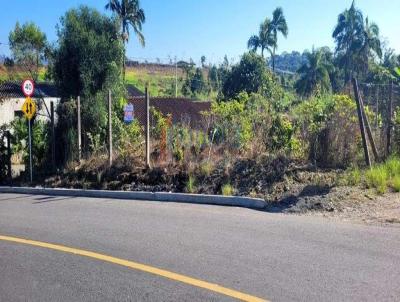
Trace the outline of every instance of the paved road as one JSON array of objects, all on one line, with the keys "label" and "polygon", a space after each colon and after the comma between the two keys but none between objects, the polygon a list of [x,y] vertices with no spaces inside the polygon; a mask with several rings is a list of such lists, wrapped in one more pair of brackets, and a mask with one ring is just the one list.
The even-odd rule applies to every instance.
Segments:
[{"label": "paved road", "polygon": [[[271,214],[246,209],[184,204],[18,195],[10,194],[0,194],[0,235],[28,239],[87,250],[128,260],[213,283],[244,293],[272,301],[400,301],[400,229],[335,223],[319,218]],[[0,240],[0,301],[234,301],[231,297],[208,290],[152,274],[99,260],[30,245]]]}]

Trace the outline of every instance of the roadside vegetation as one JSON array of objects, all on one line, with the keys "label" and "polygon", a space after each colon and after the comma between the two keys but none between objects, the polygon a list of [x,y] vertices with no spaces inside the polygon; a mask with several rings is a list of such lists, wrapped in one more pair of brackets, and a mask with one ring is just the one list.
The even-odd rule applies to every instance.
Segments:
[{"label": "roadside vegetation", "polygon": [[[112,18],[85,5],[65,12],[58,25],[58,44],[38,49],[30,39],[15,41],[12,51],[15,63],[28,65],[39,80],[45,71],[46,77],[55,82],[63,99],[58,107],[57,146],[58,173],[44,176],[38,181],[47,186],[83,188],[162,191],[252,196],[279,201],[306,195],[320,194],[340,185],[372,189],[381,194],[390,191],[400,191],[400,159],[395,156],[400,150],[400,109],[396,107],[393,122],[393,139],[390,154],[386,154],[384,136],[386,116],[386,103],[377,111],[369,105],[365,109],[366,116],[375,127],[372,133],[379,143],[378,148],[382,158],[376,160],[372,168],[366,170],[356,106],[350,82],[353,77],[372,85],[398,85],[400,81],[400,57],[381,43],[378,26],[372,22],[353,4],[340,15],[331,37],[337,42],[334,50],[327,47],[318,48],[299,53],[276,55],[279,41],[290,34],[290,20],[286,20],[283,8],[277,8],[272,15],[261,22],[258,32],[246,41],[249,51],[243,54],[238,63],[230,63],[226,56],[220,65],[207,64],[207,58],[201,57],[201,67],[191,62],[177,62],[179,84],[175,88],[175,68],[154,70],[128,66],[125,55],[130,29],[134,34],[130,39],[143,45],[145,40],[141,30],[146,20],[138,1],[122,1],[131,8],[128,15],[120,9],[121,1],[109,1],[107,8],[113,12]],[[191,127],[189,122],[172,123],[173,118],[152,108],[151,145],[151,169],[144,165],[144,130],[138,121],[128,125],[123,123],[123,109],[128,101],[125,86],[128,82],[143,91],[147,84],[151,95],[175,96],[177,87],[177,95],[212,101],[211,110],[202,114],[201,127]],[[50,143],[43,124],[34,123],[35,141],[35,169],[46,172]],[[107,111],[105,100],[109,89],[113,96],[112,120],[115,162],[111,168],[107,165]],[[76,96],[82,96],[82,149],[84,161],[77,163]],[[9,126],[15,135],[14,150],[25,150],[23,121],[18,120]],[[49,62],[44,70],[42,60],[32,60],[31,52],[25,54],[30,60],[25,60],[20,43],[27,43]],[[293,73],[280,73],[279,69],[289,65],[299,67]],[[10,35],[10,40],[21,30],[18,24]]]}]

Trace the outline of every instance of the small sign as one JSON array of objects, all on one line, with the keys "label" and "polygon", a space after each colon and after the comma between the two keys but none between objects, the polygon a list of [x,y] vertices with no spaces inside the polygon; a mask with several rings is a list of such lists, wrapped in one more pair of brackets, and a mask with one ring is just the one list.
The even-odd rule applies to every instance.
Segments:
[{"label": "small sign", "polygon": [[130,124],[128,123],[132,123],[134,119],[134,108],[133,104],[127,104],[124,109],[124,122]]},{"label": "small sign", "polygon": [[22,86],[22,90],[25,96],[28,97],[32,96],[34,92],[35,86],[33,81],[29,79],[28,79],[24,81],[23,80]]},{"label": "small sign", "polygon": [[31,120],[34,116],[36,113],[36,105],[34,101],[29,97],[27,97],[22,107],[22,110],[25,116],[28,120]]}]

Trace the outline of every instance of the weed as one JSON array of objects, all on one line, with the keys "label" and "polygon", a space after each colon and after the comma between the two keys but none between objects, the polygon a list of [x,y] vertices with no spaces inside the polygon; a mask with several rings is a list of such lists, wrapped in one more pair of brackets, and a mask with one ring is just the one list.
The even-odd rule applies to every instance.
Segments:
[{"label": "weed", "polygon": [[224,196],[232,196],[234,192],[234,188],[228,183],[228,184],[223,185],[221,189],[223,197]]},{"label": "weed", "polygon": [[208,162],[203,162],[200,166],[200,172],[201,174],[206,176],[210,176],[213,169],[213,165],[212,163],[207,161]]},{"label": "weed", "polygon": [[392,180],[392,186],[395,192],[400,192],[400,175],[396,175]]},{"label": "weed", "polygon": [[384,165],[380,166],[377,166],[373,167],[365,173],[365,178],[367,187],[370,188],[376,188],[378,193],[380,194],[384,194],[386,192],[388,183],[389,176],[387,170],[386,170]]},{"label": "weed", "polygon": [[400,161],[399,159],[395,157],[391,157],[385,162],[384,166],[387,172],[390,177],[394,177],[398,175],[400,176]]},{"label": "weed", "polygon": [[350,186],[356,186],[360,184],[361,180],[361,171],[357,168],[353,168],[355,169],[352,169],[347,173],[345,179],[346,177],[346,184]]},{"label": "weed", "polygon": [[195,193],[196,190],[195,185],[195,177],[194,177],[191,175],[190,174],[187,182],[186,185],[186,191],[189,193]]}]

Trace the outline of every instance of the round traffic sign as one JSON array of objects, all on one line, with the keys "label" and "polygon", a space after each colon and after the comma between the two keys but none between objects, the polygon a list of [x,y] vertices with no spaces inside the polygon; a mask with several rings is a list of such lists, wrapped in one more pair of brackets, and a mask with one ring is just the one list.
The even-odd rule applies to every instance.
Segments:
[{"label": "round traffic sign", "polygon": [[22,84],[22,90],[25,96],[28,97],[32,96],[34,92],[34,81],[29,79],[25,80],[24,80]]}]

